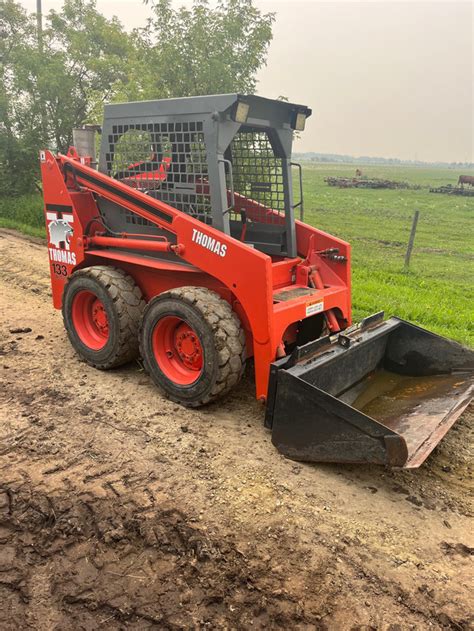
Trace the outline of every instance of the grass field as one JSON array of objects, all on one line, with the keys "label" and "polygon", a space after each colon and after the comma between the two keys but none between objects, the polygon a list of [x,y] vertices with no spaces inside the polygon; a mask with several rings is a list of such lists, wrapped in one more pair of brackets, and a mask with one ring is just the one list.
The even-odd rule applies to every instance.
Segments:
[{"label": "grass field", "polygon": [[15,229],[30,236],[40,237],[45,238],[45,232],[42,197],[38,194],[32,194],[14,198],[0,197],[0,227]]},{"label": "grass field", "polygon": [[[307,164],[304,169],[305,218],[309,223],[349,241],[352,245],[352,264],[353,312],[355,320],[383,309],[388,316],[394,314],[437,332],[474,346],[474,198],[429,193],[428,185],[456,184],[458,173],[452,170],[405,167],[361,167],[364,175],[405,181],[425,187],[419,190],[402,190],[340,189],[327,186],[323,178],[330,176],[353,176],[357,167],[353,165]],[[415,208],[421,211],[409,273],[404,271],[404,258]]]},{"label": "grass field", "polygon": [[[307,222],[349,241],[352,245],[353,295],[353,312],[355,320],[383,309],[388,316],[394,314],[444,335],[474,346],[474,198],[429,193],[428,185],[456,184],[458,174],[455,170],[432,169],[413,167],[385,167],[373,166],[361,167],[364,175],[405,181],[423,186],[421,190],[382,190],[340,189],[327,186],[323,179],[328,176],[353,176],[357,167],[353,165],[315,164],[304,164],[304,185],[305,217]],[[41,198],[36,195],[15,199],[0,199],[0,226],[18,229],[29,235],[44,236]],[[404,256],[415,209],[421,210],[410,270],[404,272]]]}]

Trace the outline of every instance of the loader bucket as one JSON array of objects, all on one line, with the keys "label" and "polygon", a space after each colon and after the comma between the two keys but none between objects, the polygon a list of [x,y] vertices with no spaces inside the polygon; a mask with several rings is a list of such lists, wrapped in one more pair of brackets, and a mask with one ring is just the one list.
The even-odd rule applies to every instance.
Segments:
[{"label": "loader bucket", "polygon": [[349,330],[335,338],[326,337],[298,348],[291,355],[272,364],[265,425],[272,429],[272,441],[279,451],[291,459],[302,461],[382,464],[394,467],[413,468],[420,466],[467,406],[472,398],[474,369],[474,351],[398,318],[383,321],[383,312],[365,319],[360,326]]}]

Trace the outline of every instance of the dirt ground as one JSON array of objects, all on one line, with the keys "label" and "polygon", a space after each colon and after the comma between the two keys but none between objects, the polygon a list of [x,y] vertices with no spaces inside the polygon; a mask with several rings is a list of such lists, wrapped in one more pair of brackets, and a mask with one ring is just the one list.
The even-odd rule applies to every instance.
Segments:
[{"label": "dirt ground", "polygon": [[471,629],[470,590],[472,583],[472,464],[470,450],[474,414],[466,412],[419,471],[395,472],[379,467],[298,464],[282,457],[272,446],[269,433],[263,428],[263,408],[255,401],[250,377],[225,401],[197,411],[186,410],[164,399],[136,363],[111,372],[99,372],[78,361],[67,340],[60,315],[51,306],[46,247],[3,230],[0,234],[0,372],[1,376],[0,471],[0,629],[248,629],[452,629]]}]

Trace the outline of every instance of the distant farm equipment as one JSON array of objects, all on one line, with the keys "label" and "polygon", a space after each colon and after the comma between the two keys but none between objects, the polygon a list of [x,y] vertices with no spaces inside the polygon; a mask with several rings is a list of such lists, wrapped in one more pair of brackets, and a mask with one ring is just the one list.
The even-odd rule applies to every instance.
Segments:
[{"label": "distant farm equipment", "polygon": [[330,186],[342,188],[360,188],[383,189],[399,189],[420,188],[418,185],[411,186],[406,182],[395,181],[379,178],[369,178],[361,176],[363,177],[355,177],[351,178],[341,177],[329,177],[325,178],[325,182]]},{"label": "distant farm equipment", "polygon": [[466,188],[462,186],[453,186],[452,184],[448,184],[443,186],[429,189],[431,193],[438,193],[454,195],[459,195],[467,197],[474,197],[474,187]]}]

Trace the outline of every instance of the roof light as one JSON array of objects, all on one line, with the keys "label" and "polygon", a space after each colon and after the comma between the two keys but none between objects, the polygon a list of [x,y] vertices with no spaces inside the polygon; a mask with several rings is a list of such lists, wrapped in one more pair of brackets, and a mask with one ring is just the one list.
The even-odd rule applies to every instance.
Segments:
[{"label": "roof light", "polygon": [[234,118],[235,122],[242,124],[246,123],[249,111],[249,104],[242,101],[238,101],[235,111]]},{"label": "roof light", "polygon": [[306,118],[306,114],[302,112],[298,112],[296,115],[294,129],[297,131],[304,131],[305,127]]}]

